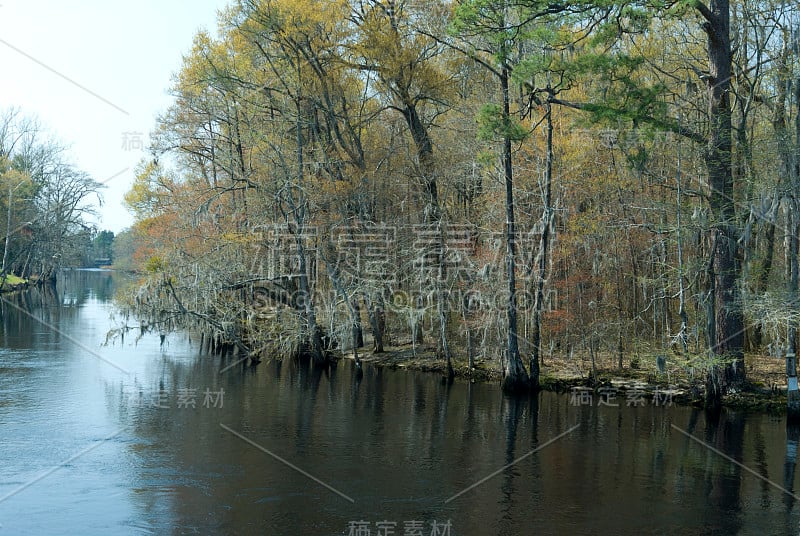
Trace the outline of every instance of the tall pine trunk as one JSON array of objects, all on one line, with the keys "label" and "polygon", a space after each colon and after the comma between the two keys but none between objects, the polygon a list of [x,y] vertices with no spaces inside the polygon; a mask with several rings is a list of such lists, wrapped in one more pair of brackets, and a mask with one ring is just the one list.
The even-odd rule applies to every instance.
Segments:
[{"label": "tall pine trunk", "polygon": [[[509,133],[505,132],[503,138],[503,146],[502,157],[505,183],[506,197],[506,264],[508,291],[506,312],[507,318],[507,346],[505,354],[502,360],[502,387],[504,391],[510,392],[524,390],[529,387],[529,378],[521,359],[518,340],[517,298],[516,293],[516,241],[514,200],[513,189],[513,171],[511,137]],[[502,111],[503,125],[510,125],[509,69],[505,64],[502,69],[500,78],[503,103]]]}]

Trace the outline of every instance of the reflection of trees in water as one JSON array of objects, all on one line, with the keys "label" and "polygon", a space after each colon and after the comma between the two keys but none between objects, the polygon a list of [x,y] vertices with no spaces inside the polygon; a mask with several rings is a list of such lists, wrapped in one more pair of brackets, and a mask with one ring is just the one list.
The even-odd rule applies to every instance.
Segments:
[{"label": "reflection of trees in water", "polygon": [[[706,495],[708,499],[707,507],[711,507],[712,516],[724,521],[732,531],[739,528],[739,524],[735,522],[742,508],[740,493],[741,492],[742,470],[740,466],[721,458],[718,454],[708,451],[709,456],[714,456],[718,460],[716,470],[707,472],[706,481]],[[706,443],[712,445],[735,460],[742,461],[743,457],[745,419],[742,413],[724,411],[718,413],[706,412],[706,428],[704,436]],[[715,522],[712,526],[719,526]]]},{"label": "reflection of trees in water", "polygon": [[74,323],[77,317],[76,311],[71,311],[62,307],[58,290],[54,285],[46,284],[45,285],[18,292],[3,295],[3,299],[0,303],[0,315],[3,327],[3,346],[10,348],[48,348],[61,342],[63,338],[60,332],[64,331],[64,326],[71,327]]},{"label": "reflection of trees in water", "polygon": [[[754,464],[753,468],[760,475],[766,479],[770,479],[769,469],[767,460],[766,441],[762,430],[760,426],[751,426],[750,429],[754,451]],[[767,508],[771,505],[772,489],[768,481],[762,480],[760,483],[760,489],[761,493],[760,504],[762,508]]]},{"label": "reflection of trees in water", "polygon": [[[693,409],[685,429],[687,433],[701,440],[707,445],[714,448],[717,452],[683,435],[682,448],[683,460],[679,469],[679,487],[687,491],[698,488],[704,500],[702,520],[699,529],[711,534],[736,534],[741,529],[742,513],[741,489],[743,476],[741,467],[722,456],[720,452],[741,463],[744,455],[745,414],[739,412],[725,411],[705,411]],[[697,432],[702,418],[705,426],[701,432]]]},{"label": "reflection of trees in water", "polygon": [[63,294],[65,303],[74,306],[84,304],[91,296],[102,302],[108,302],[114,300],[117,291],[115,282],[121,277],[115,277],[115,272],[102,270],[65,270],[59,280],[58,287]]},{"label": "reflection of trees in water", "polygon": [[[519,457],[538,447],[538,425],[539,407],[538,396],[534,395],[529,397],[513,397],[504,395],[501,402],[502,412],[502,419],[505,425],[505,465],[511,464]],[[531,466],[536,466],[536,453],[521,461],[503,471],[501,488],[502,498],[501,516],[499,524],[499,534],[515,534],[519,528],[517,524],[520,509],[527,509],[535,498],[519,492],[518,479],[527,483],[533,480],[538,480],[541,475],[536,471],[530,471]],[[522,435],[529,437],[529,443],[518,451],[517,442],[521,423],[530,423],[530,432],[525,431]]]},{"label": "reflection of trees in water", "polygon": [[[228,361],[209,357],[172,359],[166,350],[146,376],[154,389],[163,387],[173,394],[178,387],[224,387],[226,394],[224,410],[145,410],[131,419],[135,436],[158,452],[131,452],[149,512],[156,512],[159,485],[174,488],[169,507],[178,527],[222,531],[254,526],[267,533],[287,533],[287,514],[307,508],[309,499],[321,504],[293,527],[293,533],[332,533],[346,529],[348,519],[378,519],[363,512],[395,519],[451,519],[458,534],[475,530],[500,535],[518,534],[521,527],[538,527],[542,533],[554,533],[566,523],[591,533],[608,534],[667,529],[674,522],[677,533],[732,534],[750,531],[761,512],[746,511],[743,505],[761,496],[760,483],[738,466],[672,429],[669,422],[688,427],[695,437],[774,479],[779,471],[774,433],[759,435],[758,425],[774,431],[774,424],[738,414],[709,415],[686,408],[621,408],[571,407],[566,397],[548,393],[532,398],[501,397],[490,385],[441,384],[439,376],[377,369],[365,364],[361,378],[350,360],[328,370],[311,367],[306,360],[274,362],[218,374]],[[353,507],[252,446],[219,429],[220,421],[357,499]],[[446,505],[443,501],[574,425],[577,417],[582,429],[534,454]],[[769,516],[782,506],[773,488]],[[117,390],[110,389],[109,405],[120,397]],[[765,535],[782,525],[773,518]]]},{"label": "reflection of trees in water", "polygon": [[3,346],[13,348],[31,348],[59,343],[65,338],[58,332],[67,333],[75,327],[79,317],[78,308],[86,303],[89,298],[93,296],[101,302],[111,301],[114,294],[114,282],[113,271],[95,271],[69,270],[54,284],[47,283],[18,292],[4,294],[0,307],[0,323],[3,327]]},{"label": "reflection of trees in water", "polygon": [[789,492],[783,494],[783,502],[785,506],[785,527],[788,533],[796,531],[798,527],[796,523],[792,521],[792,512],[798,499],[788,494],[791,493],[796,495],[794,484],[797,460],[797,455],[798,443],[800,440],[800,424],[793,422],[788,422],[786,429],[786,444],[785,457],[783,469],[783,488]]}]

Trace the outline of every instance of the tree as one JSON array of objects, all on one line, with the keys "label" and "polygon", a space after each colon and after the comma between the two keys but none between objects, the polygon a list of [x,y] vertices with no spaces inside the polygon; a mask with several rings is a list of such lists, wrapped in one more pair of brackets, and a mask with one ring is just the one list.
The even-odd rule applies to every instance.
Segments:
[{"label": "tree", "polygon": [[[772,104],[773,113],[772,124],[778,145],[779,163],[778,199],[783,199],[786,215],[785,257],[787,261],[786,274],[786,362],[788,419],[796,422],[800,417],[800,394],[797,377],[797,319],[794,313],[797,306],[800,271],[799,249],[800,219],[800,201],[797,196],[800,185],[800,73],[792,68],[797,59],[800,27],[797,10],[789,8],[784,11],[776,11],[775,17],[780,35],[781,49],[778,55],[775,82],[777,93]],[[794,137],[788,119],[794,115]]]},{"label": "tree", "polygon": [[0,116],[0,172],[5,209],[6,233],[4,238],[3,273],[14,271],[24,276],[37,275],[41,281],[55,281],[59,266],[83,264],[84,243],[91,227],[85,220],[93,211],[95,204],[101,202],[99,192],[102,186],[67,160],[64,147],[56,141],[45,137],[43,129],[36,121],[23,117],[19,111],[13,109]]},{"label": "tree", "polygon": [[703,28],[707,35],[707,47],[709,66],[707,81],[709,127],[708,146],[706,155],[709,192],[709,204],[715,222],[712,229],[713,248],[710,277],[713,300],[713,331],[708,335],[712,351],[728,360],[722,372],[713,366],[708,375],[706,401],[708,406],[715,407],[720,404],[721,398],[728,388],[742,388],[745,378],[745,369],[743,361],[744,325],[739,295],[740,261],[732,163],[732,114],[730,98],[732,67],[732,55],[730,37],[730,5],[728,0],[712,0],[708,6],[698,1],[693,5],[704,19]]},{"label": "tree", "polygon": [[85,222],[84,218],[93,212],[92,197],[98,195],[101,185],[86,174],[68,166],[60,166],[48,179],[46,183],[40,185],[35,201],[39,215],[32,226],[37,237],[38,246],[31,262],[38,263],[40,276],[46,280],[55,280],[58,268],[79,261],[84,250],[81,243],[89,227]]},{"label": "tree", "polygon": [[104,230],[98,233],[93,237],[90,254],[90,259],[108,259],[109,261],[113,261],[113,256],[115,235],[112,231]]},{"label": "tree", "polygon": [[137,266],[133,259],[134,254],[137,246],[137,240],[132,229],[126,229],[116,234],[112,247],[112,257],[114,261],[113,266],[115,270],[126,271],[137,271]]},{"label": "tree", "polygon": [[[247,0],[224,12],[218,36],[198,34],[173,87],[177,102],[159,121],[152,157],[142,163],[128,201],[136,213],[137,260],[150,268],[149,291],[173,299],[155,302],[167,318],[191,317],[207,326],[212,337],[259,355],[275,339],[319,357],[334,344],[361,346],[362,313],[368,315],[376,352],[383,349],[384,329],[410,330],[415,353],[422,333],[433,334],[449,375],[464,346],[469,364],[475,356],[500,358],[506,390],[536,387],[544,353],[561,352],[579,366],[581,344],[597,368],[609,355],[614,366],[624,366],[623,353],[662,355],[677,345],[676,361],[708,368],[708,404],[713,407],[726,390],[743,387],[743,313],[754,315],[759,296],[787,290],[778,274],[791,274],[791,243],[785,259],[772,254],[778,230],[790,212],[788,172],[791,156],[779,155],[771,139],[792,140],[792,97],[777,91],[777,47],[765,24],[770,8],[736,4],[732,23],[723,4],[674,4],[484,0],[403,2],[399,0],[315,1]],[[387,253],[378,271],[361,261],[381,250]],[[457,224],[470,229],[462,247],[451,245]],[[394,226],[398,236],[375,245],[384,228]],[[486,301],[503,293],[500,315]],[[784,127],[779,127],[776,99],[784,101]],[[459,292],[457,310],[449,310],[454,292]],[[731,25],[740,47],[731,46]],[[549,311],[550,291],[559,291]]]},{"label": "tree", "polygon": [[[422,211],[422,222],[436,239],[428,251],[419,252],[419,257],[425,261],[430,259],[433,270],[429,279],[433,282],[438,329],[437,338],[437,354],[446,361],[448,379],[453,377],[452,354],[448,340],[449,322],[448,301],[444,287],[448,277],[446,263],[446,218],[440,197],[439,171],[434,154],[434,143],[430,132],[433,122],[427,117],[439,115],[430,112],[430,108],[445,109],[448,95],[448,77],[435,62],[443,52],[442,47],[434,40],[412,29],[415,13],[407,13],[407,2],[391,0],[385,1],[371,0],[357,4],[351,15],[360,33],[357,61],[361,69],[376,74],[388,98],[389,108],[402,116],[414,146],[416,174],[424,196],[424,207]],[[416,17],[422,16],[419,8],[434,7],[427,15],[435,17],[436,7],[432,4],[417,6]]]},{"label": "tree", "polygon": [[454,30],[466,38],[478,40],[489,60],[478,59],[479,63],[493,74],[499,83],[501,104],[486,106],[483,111],[484,135],[499,137],[502,141],[501,158],[505,191],[505,205],[506,223],[505,227],[507,298],[506,314],[507,324],[507,343],[502,362],[502,388],[506,391],[516,391],[529,388],[530,379],[521,360],[518,337],[518,315],[516,274],[517,256],[517,236],[514,201],[514,171],[512,151],[512,143],[523,140],[526,133],[511,116],[511,60],[512,48],[518,29],[510,19],[511,9],[507,2],[488,2],[480,0],[463,2],[458,5],[454,26]]}]

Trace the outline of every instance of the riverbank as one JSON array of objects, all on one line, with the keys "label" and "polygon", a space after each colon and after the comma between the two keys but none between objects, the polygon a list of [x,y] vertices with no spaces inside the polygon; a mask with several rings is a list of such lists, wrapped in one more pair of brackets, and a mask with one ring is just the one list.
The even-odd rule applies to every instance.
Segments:
[{"label": "riverbank", "polygon": [[[552,356],[546,357],[541,368],[540,383],[543,390],[570,394],[570,398],[576,405],[597,404],[613,405],[674,404],[703,407],[703,375],[686,369],[667,359],[663,374],[658,371],[654,357],[650,359],[640,359],[637,368],[626,366],[620,369],[612,364],[613,360],[610,356],[598,356],[596,360],[596,381],[591,380],[591,363],[589,357],[573,356],[572,360],[566,356]],[[724,406],[733,409],[743,409],[782,414],[786,411],[786,380],[783,360],[749,353],[745,358],[747,370],[748,388],[740,392],[728,394],[723,401]],[[360,348],[359,355],[362,362],[381,367],[431,372],[446,375],[446,363],[436,357],[435,345],[422,345],[414,348],[408,343],[395,346],[386,346],[384,352],[378,354]],[[465,360],[458,359],[453,362],[455,377],[466,380],[499,384],[501,377],[498,361],[476,359],[471,370]],[[353,352],[344,352],[342,358],[353,359]]]},{"label": "riverbank", "polygon": [[0,293],[14,292],[28,288],[31,283],[30,281],[12,274],[8,274],[5,278],[0,279]]}]

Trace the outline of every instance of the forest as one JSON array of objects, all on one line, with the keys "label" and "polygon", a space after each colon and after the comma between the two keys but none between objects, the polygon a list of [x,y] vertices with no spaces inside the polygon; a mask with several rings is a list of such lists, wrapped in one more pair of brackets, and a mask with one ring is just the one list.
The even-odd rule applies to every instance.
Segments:
[{"label": "forest", "polygon": [[61,269],[67,267],[86,266],[92,256],[93,241],[102,235],[90,221],[102,199],[101,192],[104,186],[78,167],[70,158],[68,146],[54,136],[36,118],[28,116],[19,108],[0,109],[0,221],[4,234],[2,238],[2,263],[0,267],[0,291],[6,283],[27,281],[55,282]]},{"label": "forest", "polygon": [[454,363],[497,362],[505,391],[538,390],[544,361],[552,358],[606,360],[625,370],[662,355],[696,377],[708,407],[717,407],[727,394],[748,388],[749,357],[768,353],[787,378],[789,411],[800,412],[796,373],[800,151],[800,8],[796,3],[771,0],[590,0],[575,2],[528,0],[238,0],[219,14],[216,32],[198,32],[170,86],[175,103],[156,120],[149,150],[125,199],[137,221],[124,238],[145,278],[129,298],[139,314],[161,330],[198,325],[208,345],[251,359],[302,354],[321,365],[341,354],[378,353],[390,345],[431,346],[452,377]]}]

